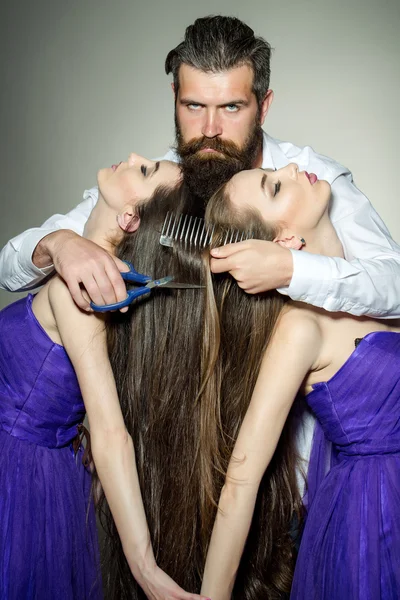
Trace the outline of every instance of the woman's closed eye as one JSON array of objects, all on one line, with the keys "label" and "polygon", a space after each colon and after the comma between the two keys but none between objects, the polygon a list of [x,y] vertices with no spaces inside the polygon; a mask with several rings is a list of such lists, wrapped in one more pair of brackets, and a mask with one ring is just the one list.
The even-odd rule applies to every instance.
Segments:
[{"label": "woman's closed eye", "polygon": [[279,193],[281,186],[281,182],[279,181],[275,184],[274,197]]},{"label": "woman's closed eye", "polygon": [[147,174],[147,166],[146,166],[142,164],[140,170],[141,168],[141,173],[142,173],[145,178]]}]

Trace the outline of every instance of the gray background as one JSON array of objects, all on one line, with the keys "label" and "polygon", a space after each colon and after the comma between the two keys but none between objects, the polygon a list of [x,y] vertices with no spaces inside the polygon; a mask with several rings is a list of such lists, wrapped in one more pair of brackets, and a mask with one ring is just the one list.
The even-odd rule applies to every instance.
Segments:
[{"label": "gray background", "polygon": [[[0,162],[1,202],[0,244],[27,228],[38,225],[51,214],[68,211],[81,200],[83,190],[95,184],[97,169],[123,159],[133,150],[149,157],[162,155],[173,140],[173,98],[164,68],[165,55],[182,39],[185,27],[197,17],[209,14],[232,14],[244,20],[274,46],[271,83],[276,96],[264,127],[273,136],[302,145],[308,145],[348,166],[352,171],[357,185],[372,201],[396,240],[400,240],[400,212],[398,200],[400,99],[399,67],[400,59],[400,0],[246,0],[204,0],[200,2],[163,1],[40,0],[3,3],[0,14],[1,150]],[[0,307],[17,297],[0,291]]]}]

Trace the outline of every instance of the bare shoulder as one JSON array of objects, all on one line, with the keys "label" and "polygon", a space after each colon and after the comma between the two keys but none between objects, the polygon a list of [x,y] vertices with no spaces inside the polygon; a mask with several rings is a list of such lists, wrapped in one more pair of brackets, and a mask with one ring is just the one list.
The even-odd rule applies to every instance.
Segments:
[{"label": "bare shoulder", "polygon": [[56,275],[51,280],[48,285],[48,295],[50,303],[54,306],[62,302],[69,306],[70,302],[74,303],[70,293],[66,284],[62,278]]},{"label": "bare shoulder", "polygon": [[282,312],[277,323],[275,336],[280,338],[289,340],[295,344],[302,343],[305,345],[312,344],[317,344],[321,342],[322,338],[322,331],[318,316],[314,311],[306,308],[300,308],[296,306],[287,306]]},{"label": "bare shoulder", "polygon": [[289,306],[287,306],[280,316],[276,325],[275,330],[268,348],[267,353],[275,364],[281,362],[286,365],[287,369],[297,370],[305,375],[315,369],[318,363],[321,350],[323,337],[320,325],[318,321],[318,317],[310,310]]},{"label": "bare shoulder", "polygon": [[76,336],[79,330],[80,335],[87,335],[96,331],[97,332],[104,330],[104,316],[91,312],[87,312],[80,309],[75,303],[65,282],[60,277],[55,276],[49,284],[48,293],[49,303],[53,313],[58,330],[63,338],[68,337],[73,328]]}]

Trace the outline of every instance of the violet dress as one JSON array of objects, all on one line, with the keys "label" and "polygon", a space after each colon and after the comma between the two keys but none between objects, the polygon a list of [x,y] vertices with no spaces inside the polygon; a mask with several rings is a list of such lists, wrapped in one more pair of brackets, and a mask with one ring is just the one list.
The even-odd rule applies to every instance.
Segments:
[{"label": "violet dress", "polygon": [[400,333],[379,331],[366,335],[343,366],[328,382],[316,384],[306,399],[317,418],[308,476],[308,513],[298,556],[291,596],[291,600],[398,600],[400,596]]},{"label": "violet dress", "polygon": [[97,533],[93,505],[89,500],[91,476],[82,463],[82,447],[75,456],[71,443],[77,435],[77,425],[83,422],[85,411],[77,380],[73,368],[63,347],[54,343],[38,323],[31,309],[32,295],[10,305],[0,312],[0,599],[5,600],[81,600],[102,598]]}]

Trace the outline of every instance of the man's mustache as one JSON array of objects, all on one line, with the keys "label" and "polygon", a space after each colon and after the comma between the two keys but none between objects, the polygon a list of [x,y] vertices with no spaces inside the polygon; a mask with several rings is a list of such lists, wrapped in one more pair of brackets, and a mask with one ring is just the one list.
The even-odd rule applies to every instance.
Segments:
[{"label": "man's mustache", "polygon": [[[218,138],[209,138],[203,137],[201,138],[195,138],[185,143],[181,143],[179,149],[179,153],[182,158],[190,157],[202,150],[211,149],[221,154],[226,158],[241,160],[242,156],[241,150],[239,148],[234,142],[227,140],[222,140]],[[213,159],[213,155],[206,154],[205,158]]]}]

